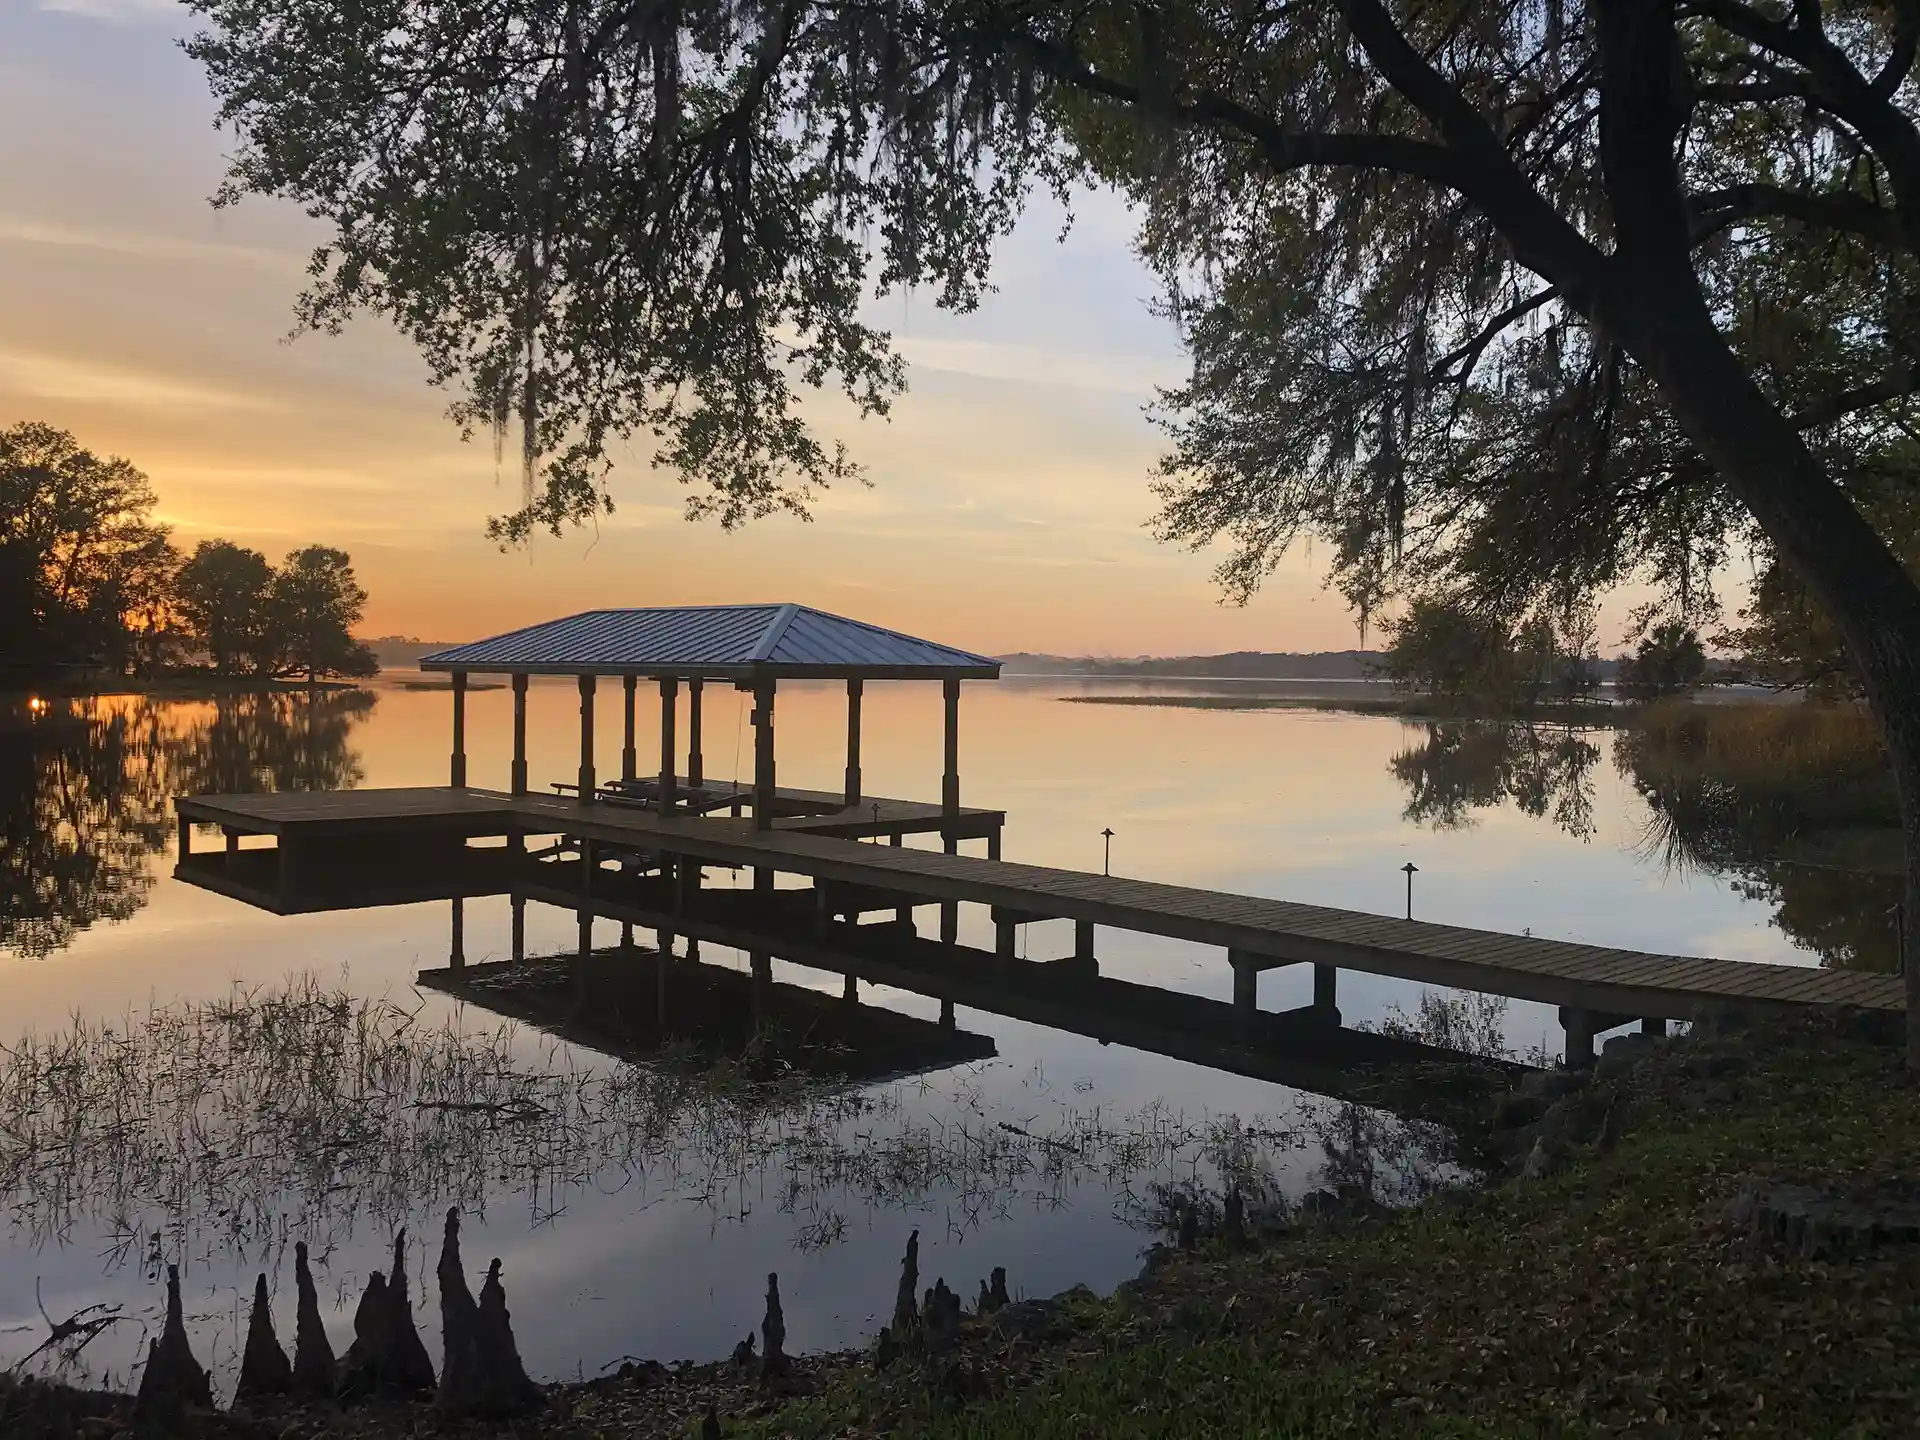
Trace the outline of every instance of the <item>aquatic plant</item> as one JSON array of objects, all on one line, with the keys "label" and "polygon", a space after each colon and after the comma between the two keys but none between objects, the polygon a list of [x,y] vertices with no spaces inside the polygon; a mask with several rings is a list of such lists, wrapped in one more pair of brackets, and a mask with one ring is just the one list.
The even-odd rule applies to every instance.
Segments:
[{"label": "aquatic plant", "polygon": [[281,986],[132,1012],[110,1023],[77,1017],[65,1029],[0,1048],[0,1205],[30,1243],[62,1242],[85,1225],[115,1236],[114,1259],[152,1265],[190,1245],[264,1257],[306,1239],[318,1249],[347,1240],[358,1223],[386,1231],[457,1205],[478,1217],[510,1197],[540,1225],[587,1185],[658,1192],[701,1203],[720,1221],[771,1200],[798,1221],[797,1244],[831,1244],[845,1229],[842,1207],[897,1210],[940,1197],[951,1228],[964,1229],[1020,1206],[1059,1207],[1087,1186],[1115,1195],[1121,1207],[1148,1182],[1299,1143],[1286,1127],[1213,1118],[1191,1120],[1161,1105],[1127,1113],[1051,1102],[1044,1122],[1016,1125],[992,1113],[978,1066],[932,1079],[859,1091],[789,1072],[667,1055],[647,1065],[610,1061],[509,1022],[476,1027],[465,1009],[434,1010],[424,996],[360,998],[302,975]]}]

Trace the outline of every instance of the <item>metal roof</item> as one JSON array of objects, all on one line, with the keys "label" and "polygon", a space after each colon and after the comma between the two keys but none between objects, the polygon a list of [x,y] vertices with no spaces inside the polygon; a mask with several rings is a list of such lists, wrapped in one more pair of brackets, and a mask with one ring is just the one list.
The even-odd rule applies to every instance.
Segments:
[{"label": "metal roof", "polygon": [[767,604],[633,608],[589,611],[429,654],[418,661],[422,671],[725,678],[743,679],[758,675],[828,678],[997,678],[1001,665],[992,659],[796,604]]}]

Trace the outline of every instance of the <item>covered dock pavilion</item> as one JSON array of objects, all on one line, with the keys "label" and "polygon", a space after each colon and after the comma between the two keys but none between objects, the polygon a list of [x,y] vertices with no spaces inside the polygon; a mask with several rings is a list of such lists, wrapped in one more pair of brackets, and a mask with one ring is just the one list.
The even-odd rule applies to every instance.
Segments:
[{"label": "covered dock pavilion", "polygon": [[[777,820],[852,811],[863,802],[860,752],[863,690],[869,681],[939,681],[944,696],[944,767],[939,821],[950,854],[960,837],[959,712],[962,680],[998,678],[1001,666],[993,659],[793,603],[592,610],[429,654],[419,661],[420,669],[450,674],[453,698],[450,785],[468,788],[464,705],[469,675],[508,675],[514,696],[510,795],[529,793],[526,696],[530,676],[574,676],[579,688],[580,761],[576,780],[554,786],[588,804],[634,805],[669,815],[751,810],[757,830],[772,829]],[[779,789],[776,779],[775,702],[781,680],[843,680],[847,697],[846,767],[841,794]],[[754,765],[751,791],[707,784],[702,749],[702,700],[707,683],[725,683],[753,694]],[[623,742],[619,780],[602,784],[595,772],[596,687],[601,678],[621,680],[623,705]],[[657,683],[661,715],[659,768],[650,779],[639,775],[635,740],[637,692],[641,680]],[[685,765],[681,771],[676,725],[680,685],[688,687]],[[987,838],[997,854],[998,825]]]}]

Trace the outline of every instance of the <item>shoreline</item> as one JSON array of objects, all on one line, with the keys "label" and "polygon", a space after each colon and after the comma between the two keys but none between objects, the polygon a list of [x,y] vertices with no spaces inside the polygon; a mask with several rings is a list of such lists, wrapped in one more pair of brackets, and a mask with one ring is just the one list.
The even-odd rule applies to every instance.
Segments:
[{"label": "shoreline", "polygon": [[[1840,1012],[1774,1018],[1721,1008],[1678,1037],[1616,1036],[1590,1071],[1536,1071],[1461,1122],[1494,1177],[1391,1212],[1361,1196],[1260,1219],[1212,1207],[1105,1299],[1080,1286],[1047,1299],[931,1307],[893,1339],[762,1368],[758,1360],[670,1366],[635,1358],[596,1378],[546,1387],[540,1412],[495,1425],[449,1420],[425,1399],[199,1416],[168,1434],[395,1440],[404,1435],[636,1436],[944,1437],[1208,1436],[1256,1433],[1485,1436],[1611,1433],[1904,1434],[1920,1384],[1910,1358],[1920,1344],[1920,1312],[1909,1303],[1920,1278],[1920,1086],[1902,1067],[1901,1018]],[[0,1380],[0,1414],[21,1437],[59,1433],[17,1406],[29,1389],[48,1402],[54,1387]],[[67,1391],[69,1407],[125,1411],[129,1398]]]}]

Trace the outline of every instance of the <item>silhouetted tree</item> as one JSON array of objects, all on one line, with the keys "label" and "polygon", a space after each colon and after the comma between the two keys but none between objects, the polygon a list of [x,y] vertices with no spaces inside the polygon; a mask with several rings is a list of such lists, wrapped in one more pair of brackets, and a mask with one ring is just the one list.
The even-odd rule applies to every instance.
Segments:
[{"label": "silhouetted tree", "polygon": [[370,647],[352,638],[351,629],[362,617],[367,596],[358,583],[346,552],[315,544],[289,554],[275,575],[267,602],[268,630],[275,651],[276,669],[282,673],[303,674],[311,684],[324,675],[362,677],[376,674],[380,665]]},{"label": "silhouetted tree", "polygon": [[0,431],[0,655],[25,664],[93,659],[122,668],[143,656],[136,634],[156,642],[165,634],[167,583],[177,558],[165,528],[150,519],[156,501],[147,478],[124,458],[103,459],[82,448],[72,434],[45,424],[25,422]]},{"label": "silhouetted tree", "polygon": [[273,568],[262,553],[225,540],[202,540],[178,571],[175,582],[176,601],[194,642],[207,653],[219,674],[234,674],[243,669],[270,671],[272,664],[261,664],[269,631],[268,604],[274,582]]},{"label": "silhouetted tree", "polygon": [[1705,652],[1697,631],[1679,621],[1665,621],[1654,626],[1642,639],[1634,654],[1621,660],[1615,681],[1620,692],[1629,699],[1643,701],[1690,693],[1704,681],[1707,669]]},{"label": "silhouetted tree", "polygon": [[1439,699],[1457,702],[1472,697],[1498,704],[1512,698],[1517,668],[1511,638],[1500,622],[1443,598],[1424,596],[1413,599],[1403,614],[1386,627],[1391,640],[1382,666],[1395,685]]}]

